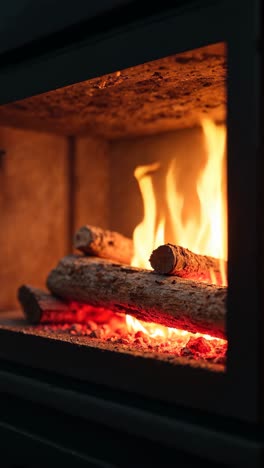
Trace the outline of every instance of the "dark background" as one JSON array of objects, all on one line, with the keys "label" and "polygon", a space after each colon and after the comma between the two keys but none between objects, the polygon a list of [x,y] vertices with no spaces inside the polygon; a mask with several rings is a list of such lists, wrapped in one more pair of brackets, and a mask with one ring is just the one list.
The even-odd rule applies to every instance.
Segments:
[{"label": "dark background", "polygon": [[97,16],[116,7],[124,6],[132,2],[129,0],[102,0],[98,1],[82,0],[63,0],[10,0],[8,1],[1,1],[0,8],[0,53],[2,53],[32,41],[74,25],[75,24]]}]

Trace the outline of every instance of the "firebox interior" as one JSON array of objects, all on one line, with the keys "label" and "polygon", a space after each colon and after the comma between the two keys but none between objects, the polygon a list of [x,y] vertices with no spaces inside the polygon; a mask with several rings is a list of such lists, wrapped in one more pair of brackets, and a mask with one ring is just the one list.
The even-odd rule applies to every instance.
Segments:
[{"label": "firebox interior", "polygon": [[[160,171],[153,175],[153,184],[160,207],[160,211],[166,213],[165,180],[171,161],[176,158],[179,169],[177,177],[180,190],[188,191],[184,203],[183,224],[187,222],[188,214],[199,202],[197,195],[192,188],[206,161],[201,123],[202,118],[208,118],[221,125],[226,121],[226,50],[224,42],[150,62],[12,103],[0,107],[0,147],[3,151],[0,163],[0,218],[2,227],[0,231],[0,252],[3,265],[0,270],[0,281],[2,285],[0,300],[0,310],[4,311],[17,309],[17,288],[24,283],[45,287],[47,274],[60,258],[72,251],[72,235],[80,226],[87,223],[120,232],[131,238],[134,229],[143,217],[142,199],[133,172],[137,166],[160,162]],[[3,329],[21,329],[25,333],[34,334],[34,330],[18,322],[16,326],[11,316],[11,323],[3,319]],[[165,230],[165,239],[168,243],[172,237],[173,227],[169,222]],[[37,335],[50,338],[51,332],[38,329]],[[84,347],[85,338],[75,338],[71,340]],[[119,352],[133,352],[128,347],[120,346]],[[111,343],[112,350],[118,351]],[[109,346],[104,343],[101,348]]]}]

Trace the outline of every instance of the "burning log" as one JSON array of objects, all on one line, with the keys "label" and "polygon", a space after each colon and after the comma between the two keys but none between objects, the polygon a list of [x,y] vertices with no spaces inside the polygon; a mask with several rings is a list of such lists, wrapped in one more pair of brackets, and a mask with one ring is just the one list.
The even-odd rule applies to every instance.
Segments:
[{"label": "burning log", "polygon": [[[165,245],[162,245],[153,251],[150,257],[150,263],[153,269],[159,274],[172,275],[184,278],[197,279],[197,280],[211,282],[213,274],[219,284],[221,281],[220,260],[213,257],[196,254],[189,250],[180,246],[169,244]],[[226,268],[226,261],[225,266]]]},{"label": "burning log", "polygon": [[81,227],[75,235],[74,240],[74,247],[88,255],[95,256],[102,258],[111,259],[111,260],[126,264],[130,264],[133,254],[133,241],[119,233],[113,231],[105,230],[94,226],[86,225]]},{"label": "burning log", "polygon": [[49,275],[47,281],[47,286],[52,293],[66,300],[79,302],[108,308],[115,312],[124,312],[144,321],[158,323],[163,325],[187,330],[193,332],[207,333],[221,338],[225,337],[225,317],[227,288],[219,286],[206,284],[180,278],[162,277],[152,272],[118,264],[103,259],[70,255],[62,259],[57,266]]},{"label": "burning log", "polygon": [[51,313],[53,317],[53,320],[55,316],[55,321],[60,322],[65,320],[65,315],[70,316],[72,315],[68,304],[53,296],[49,293],[40,289],[27,285],[22,285],[18,290],[18,299],[23,309],[23,311],[28,321],[33,324],[50,322]]},{"label": "burning log", "polygon": [[86,324],[95,318],[97,323],[103,323],[116,316],[113,312],[104,308],[98,308],[90,305],[77,303],[75,302],[64,301],[52,295],[47,291],[27,285],[23,285],[18,290],[18,299],[22,307],[25,316],[30,324],[36,324],[40,323],[45,324],[51,323],[54,324],[61,324],[82,323]]}]

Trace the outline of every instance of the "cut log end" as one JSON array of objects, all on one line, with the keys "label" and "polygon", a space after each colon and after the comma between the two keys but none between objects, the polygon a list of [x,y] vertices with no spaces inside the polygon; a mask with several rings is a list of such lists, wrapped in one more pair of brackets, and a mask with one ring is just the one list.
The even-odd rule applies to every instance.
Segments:
[{"label": "cut log end", "polygon": [[[92,231],[86,228],[88,227],[84,226],[79,229],[79,231],[75,234],[74,239],[74,247],[79,250],[84,252],[88,252],[89,253],[89,246],[94,240],[92,233]],[[90,253],[93,254],[92,250],[91,249]]]},{"label": "cut log end", "polygon": [[[204,255],[200,255],[193,252],[186,248],[171,244],[166,244],[160,246],[152,252],[150,259],[150,263],[155,272],[166,275],[173,275],[184,278],[211,283],[214,277],[216,284],[221,284],[223,280],[220,265],[220,260],[216,258]],[[223,269],[227,270],[227,262],[223,261]]]},{"label": "cut log end", "polygon": [[31,286],[22,285],[18,290],[18,299],[23,309],[24,314],[27,319],[29,323],[36,324],[40,322],[42,314],[42,310],[39,304],[39,299],[40,293],[42,293],[39,289],[30,287]]},{"label": "cut log end", "polygon": [[153,251],[151,255],[149,260],[152,267],[157,273],[162,274],[171,274],[175,269],[175,267],[177,263],[177,259],[175,255],[174,250],[170,248],[170,245],[162,245]]}]

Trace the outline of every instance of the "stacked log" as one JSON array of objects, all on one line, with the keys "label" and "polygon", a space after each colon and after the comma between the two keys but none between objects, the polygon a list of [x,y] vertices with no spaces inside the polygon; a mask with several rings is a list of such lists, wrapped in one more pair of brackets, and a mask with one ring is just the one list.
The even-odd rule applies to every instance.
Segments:
[{"label": "stacked log", "polygon": [[[195,279],[198,281],[204,281],[211,282],[211,278],[214,277],[217,283],[221,285],[221,275],[220,260],[210,256],[199,255],[185,248],[171,244],[166,244],[160,246],[152,252],[150,259],[150,263],[152,267],[157,273],[167,275],[174,275],[179,277]],[[226,262],[222,262],[225,270],[227,266]]]},{"label": "stacked log", "polygon": [[18,298],[27,321],[31,324],[56,324],[87,323],[87,321],[96,317],[97,322],[104,323],[113,313],[105,308],[98,309],[88,304],[79,304],[79,303],[62,300],[56,297],[49,292],[29,285],[23,285],[18,290]]},{"label": "stacked log", "polygon": [[215,275],[220,274],[218,260],[211,257],[197,255],[187,249],[169,244],[161,246],[152,253],[150,262],[155,271],[138,269],[129,266],[133,253],[132,241],[118,233],[86,225],[75,234],[74,246],[86,255],[70,255],[63,258],[47,277],[47,286],[50,293],[28,286],[22,286],[19,290],[18,296],[28,321],[32,323],[44,322],[48,317],[68,317],[72,316],[71,303],[79,303],[108,309],[113,312],[129,314],[141,320],[190,331],[210,334],[225,339],[225,321],[227,288],[199,281],[209,280],[211,269]]},{"label": "stacked log", "polygon": [[219,286],[178,278],[164,277],[147,270],[143,270],[119,264],[103,259],[71,255],[63,258],[56,267],[49,275],[47,281],[48,289],[55,295],[64,300],[91,304],[98,307],[106,307],[115,312],[123,312],[145,321],[158,323],[166,326],[184,329],[193,332],[209,333],[220,338],[225,337],[225,312],[226,288]]},{"label": "stacked log", "polygon": [[98,227],[86,225],[80,228],[75,235],[74,240],[74,247],[78,250],[82,251],[85,255],[96,256],[102,258],[111,259],[111,260],[126,264],[130,264],[133,256],[133,241],[130,239],[114,231],[104,230]]},{"label": "stacked log", "polygon": [[69,305],[67,302],[59,300],[59,299],[53,296],[48,292],[32,286],[28,285],[22,285],[18,290],[18,299],[22,307],[24,313],[29,323],[33,324],[50,322],[50,318],[52,315],[54,320],[59,322],[63,321],[66,317],[70,320],[71,313]]}]

